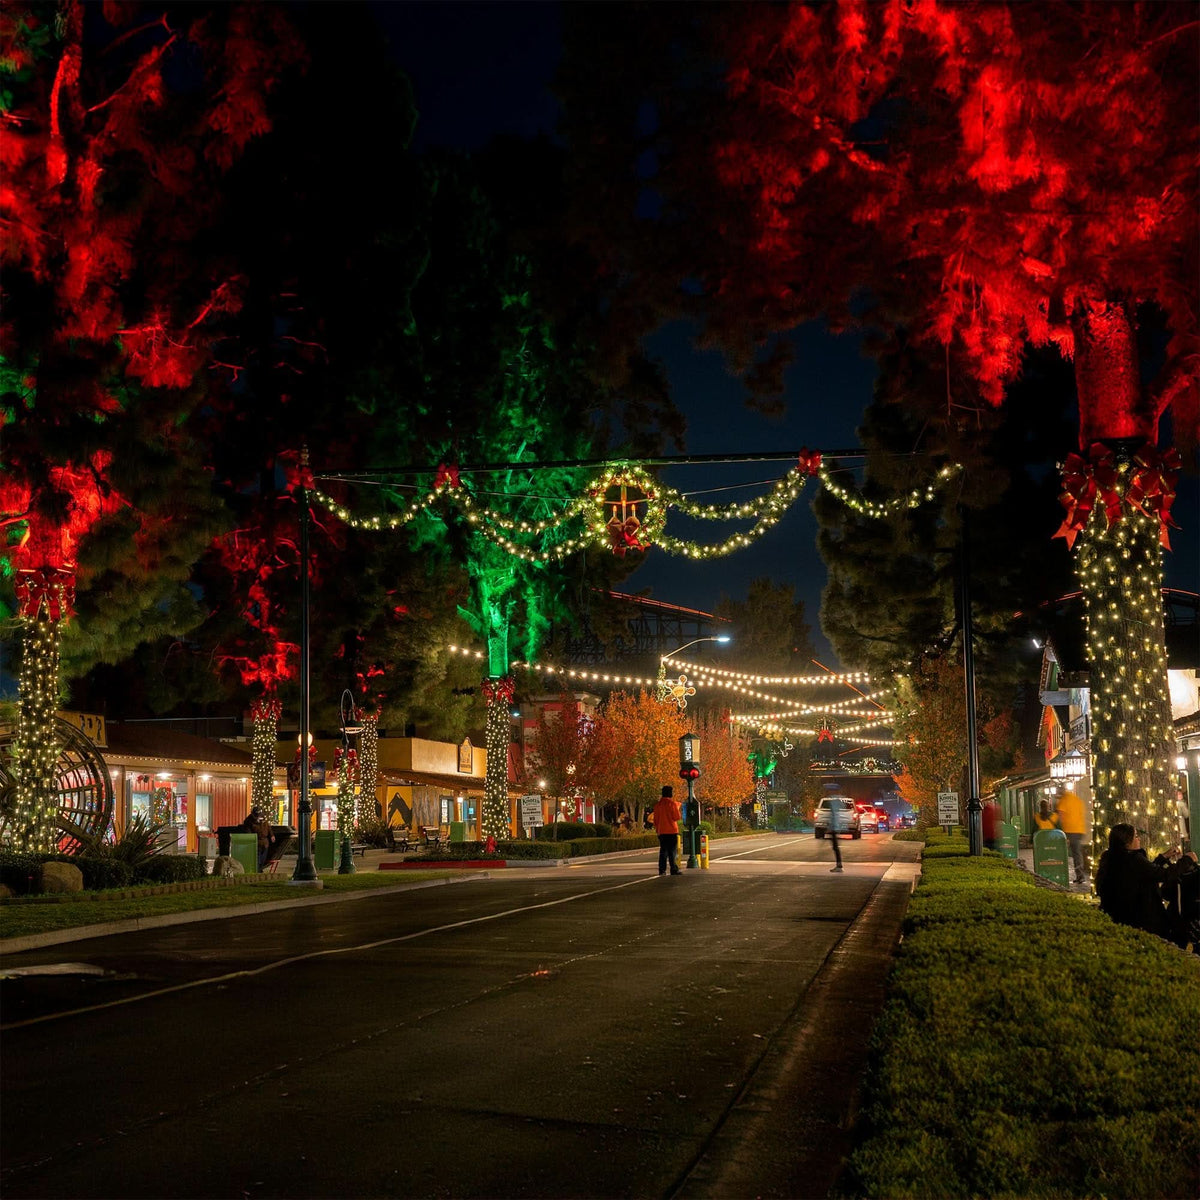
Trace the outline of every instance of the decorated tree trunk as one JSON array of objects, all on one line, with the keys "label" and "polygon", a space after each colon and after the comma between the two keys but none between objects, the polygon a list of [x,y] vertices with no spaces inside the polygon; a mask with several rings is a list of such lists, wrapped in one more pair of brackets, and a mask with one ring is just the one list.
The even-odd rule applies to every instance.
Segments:
[{"label": "decorated tree trunk", "polygon": [[377,790],[378,784],[378,723],[380,714],[378,710],[367,714],[360,709],[357,715],[363,727],[360,737],[360,785],[355,814],[355,824],[360,827],[379,818]]},{"label": "decorated tree trunk", "polygon": [[1075,562],[1085,606],[1092,719],[1093,837],[1097,853],[1105,847],[1109,828],[1125,821],[1144,831],[1145,846],[1152,855],[1177,841],[1169,775],[1173,745],[1162,602],[1162,547],[1169,547],[1168,528],[1180,461],[1177,451],[1156,451],[1158,406],[1141,385],[1133,326],[1121,305],[1091,305],[1075,323],[1077,388],[1080,408],[1080,453],[1071,455],[1065,463],[1062,499],[1068,513],[1059,532],[1075,550]]},{"label": "decorated tree trunk", "polygon": [[279,699],[270,698],[256,701],[251,710],[253,724],[252,753],[252,778],[251,805],[272,821],[277,817],[274,801],[274,775],[277,739],[277,723],[282,710]]},{"label": "decorated tree trunk", "polygon": [[57,781],[58,744],[55,729],[58,696],[60,647],[63,622],[69,617],[74,595],[74,572],[61,568],[49,567],[20,571],[16,586],[20,614],[27,623],[27,637],[19,677],[19,714],[14,760],[17,789],[11,825],[14,849],[47,854],[55,849],[59,804]]},{"label": "decorated tree trunk", "polygon": [[508,795],[508,749],[510,738],[510,707],[515,689],[515,682],[511,676],[483,681],[482,690],[487,702],[485,735],[487,759],[481,829],[484,838],[506,839],[511,836]]}]

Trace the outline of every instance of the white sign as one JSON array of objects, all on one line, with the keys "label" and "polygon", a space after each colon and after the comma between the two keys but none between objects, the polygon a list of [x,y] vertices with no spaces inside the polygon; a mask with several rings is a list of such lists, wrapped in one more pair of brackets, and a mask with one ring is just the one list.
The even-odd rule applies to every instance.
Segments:
[{"label": "white sign", "polygon": [[939,825],[959,825],[959,797],[957,792],[944,792],[937,794],[938,820]]},{"label": "white sign", "polygon": [[524,827],[529,828],[543,825],[543,817],[542,798],[540,794],[524,795],[520,799],[520,806],[521,822]]}]

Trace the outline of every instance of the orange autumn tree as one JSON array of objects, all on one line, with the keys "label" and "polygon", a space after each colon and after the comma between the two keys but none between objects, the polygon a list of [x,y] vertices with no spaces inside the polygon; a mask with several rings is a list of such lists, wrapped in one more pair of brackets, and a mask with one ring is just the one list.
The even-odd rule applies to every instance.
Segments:
[{"label": "orange autumn tree", "polygon": [[544,706],[539,711],[535,726],[535,735],[528,754],[529,768],[545,786],[545,796],[563,801],[567,819],[579,819],[579,800],[595,794],[597,782],[606,772],[604,755],[610,751],[611,743],[600,737],[598,722],[585,714],[572,694],[562,693],[554,710]]},{"label": "orange autumn tree", "polygon": [[679,785],[679,738],[689,730],[687,719],[674,705],[659,702],[652,694],[640,690],[637,694],[614,692],[604,704],[597,726],[597,744],[603,767],[596,777],[596,793],[604,801],[617,803],[631,814],[636,828],[640,828],[646,811],[657,801],[663,785]]},{"label": "orange autumn tree", "polygon": [[752,798],[754,787],[753,770],[747,757],[749,745],[745,737],[732,728],[720,712],[708,709],[699,711],[690,719],[684,714],[692,732],[701,738],[701,777],[696,783],[695,792],[700,801],[702,819],[714,817],[713,809],[725,810],[727,822],[729,809],[735,809]]}]

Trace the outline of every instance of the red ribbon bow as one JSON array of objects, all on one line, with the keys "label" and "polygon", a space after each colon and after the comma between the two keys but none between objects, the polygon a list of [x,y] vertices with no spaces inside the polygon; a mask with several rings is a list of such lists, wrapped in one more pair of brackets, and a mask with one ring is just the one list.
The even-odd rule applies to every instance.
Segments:
[{"label": "red ribbon bow", "polygon": [[269,720],[277,720],[281,714],[281,702],[277,699],[260,699],[253,702],[251,708],[251,717],[254,722]]},{"label": "red ribbon bow", "polygon": [[1064,536],[1069,548],[1073,547],[1074,540],[1086,525],[1091,512],[1098,501],[1103,504],[1109,525],[1121,520],[1121,500],[1117,488],[1118,476],[1114,453],[1099,441],[1089,447],[1086,459],[1077,453],[1069,454],[1063,466],[1063,490],[1058,497],[1066,510],[1066,517],[1054,537]]},{"label": "red ribbon bow", "polygon": [[821,466],[822,456],[819,451],[811,451],[806,447],[802,447],[798,457],[798,467],[805,475],[816,476]]},{"label": "red ribbon bow", "polygon": [[481,686],[482,693],[489,704],[496,702],[511,703],[515,692],[515,681],[513,677],[510,676],[495,680],[485,680]]},{"label": "red ribbon bow", "polygon": [[629,550],[643,551],[649,547],[637,537],[642,525],[635,518],[631,517],[620,525],[610,523],[608,528],[614,555],[623,558]]},{"label": "red ribbon bow", "polygon": [[[1066,510],[1066,517],[1054,537],[1063,536],[1069,548],[1086,525],[1091,512],[1098,502],[1103,504],[1108,525],[1114,525],[1122,519],[1122,499],[1118,489],[1119,476],[1113,451],[1098,441],[1089,446],[1086,459],[1074,452],[1068,456],[1063,468],[1063,489],[1060,500]],[[1170,549],[1168,527],[1176,524],[1169,515],[1182,462],[1178,453],[1173,447],[1161,453],[1147,443],[1133,457],[1133,467],[1124,498],[1129,505],[1148,516],[1157,516],[1160,523],[1160,543]]]},{"label": "red ribbon bow", "polygon": [[828,728],[823,728],[818,731],[817,741],[820,742],[825,741],[834,742],[834,737],[832,731]]},{"label": "red ribbon bow", "polygon": [[1172,447],[1161,453],[1148,443],[1138,451],[1133,460],[1134,468],[1125,498],[1130,505],[1150,517],[1158,516],[1160,524],[1160,543],[1166,549],[1170,549],[1168,526],[1179,527],[1170,514],[1182,463],[1179,452]]},{"label": "red ribbon bow", "polygon": [[449,465],[444,463],[439,465],[435,478],[435,489],[446,485],[452,488],[459,488],[461,485],[459,468],[455,465]]},{"label": "red ribbon bow", "polygon": [[13,583],[21,617],[36,620],[44,603],[48,618],[53,621],[59,621],[72,616],[75,596],[75,579],[73,570],[59,567],[48,566],[37,569],[21,569]]}]

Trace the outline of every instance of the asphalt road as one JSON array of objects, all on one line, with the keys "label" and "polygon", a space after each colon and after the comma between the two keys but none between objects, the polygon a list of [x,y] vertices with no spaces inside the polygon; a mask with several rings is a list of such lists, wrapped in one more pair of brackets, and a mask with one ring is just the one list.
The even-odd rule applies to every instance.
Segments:
[{"label": "asphalt road", "polygon": [[880,835],[843,842],[845,874],[830,874],[831,850],[808,834],[713,842],[712,868],[659,878],[650,852],[556,868],[512,868],[459,884],[88,940],[4,957],[0,1189],[5,1197],[519,1197],[824,1196],[833,1183],[844,1151],[869,1030],[912,882],[919,847]]}]

